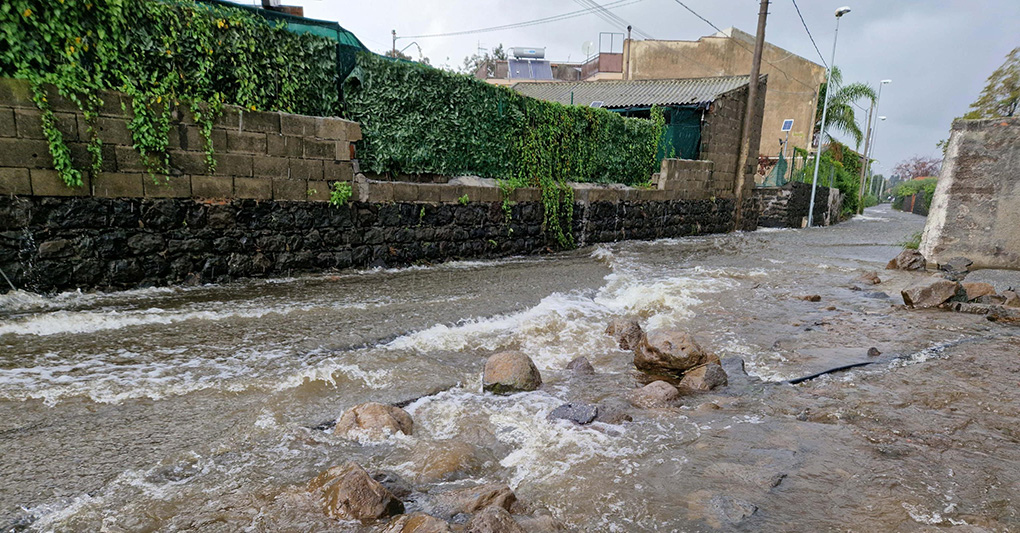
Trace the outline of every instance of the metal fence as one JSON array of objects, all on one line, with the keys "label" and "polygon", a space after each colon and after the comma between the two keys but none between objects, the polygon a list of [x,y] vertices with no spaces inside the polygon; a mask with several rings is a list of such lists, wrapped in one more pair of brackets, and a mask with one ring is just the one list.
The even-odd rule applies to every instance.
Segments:
[{"label": "metal fence", "polygon": [[[785,156],[780,152],[777,156],[773,165],[766,173],[764,181],[757,187],[781,187],[790,182],[795,182],[811,183],[813,179],[815,157],[805,154]],[[819,169],[818,186],[832,187],[835,179],[835,167],[823,158]]]}]

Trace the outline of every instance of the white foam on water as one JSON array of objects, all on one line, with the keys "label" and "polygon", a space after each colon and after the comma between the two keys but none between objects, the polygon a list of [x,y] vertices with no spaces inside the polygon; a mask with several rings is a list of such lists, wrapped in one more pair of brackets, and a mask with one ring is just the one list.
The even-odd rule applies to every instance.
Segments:
[{"label": "white foam on water", "polygon": [[[592,298],[581,292],[555,293],[541,300],[536,306],[518,313],[466,320],[454,325],[441,324],[397,338],[382,347],[388,350],[407,350],[425,354],[436,351],[459,352],[470,350],[483,351],[517,348],[530,355],[540,369],[559,368],[577,356],[612,349],[612,342],[602,331],[610,318],[621,315],[639,316],[649,330],[676,326],[679,322],[694,317],[692,307],[702,302],[695,294],[714,292],[733,286],[735,282],[727,279],[718,279],[716,269],[690,269],[686,276],[668,277],[642,283],[629,276],[611,274],[606,277],[608,283]],[[743,274],[757,276],[757,272]]]},{"label": "white foam on water", "polygon": [[950,524],[954,526],[968,525],[967,521],[954,519],[949,517],[945,517],[940,513],[936,511],[930,511],[919,505],[915,505],[905,502],[901,502],[901,506],[907,511],[909,516],[917,523],[928,525]]},{"label": "white foam on water", "polygon": [[285,314],[298,309],[297,307],[286,308],[227,311],[184,311],[153,308],[142,310],[118,311],[114,310],[94,311],[59,311],[29,316],[0,325],[0,335],[28,335],[45,336],[61,334],[81,334],[135,326],[172,324],[190,320],[217,321],[233,318],[260,318],[270,314]]},{"label": "white foam on water", "polygon": [[[627,446],[628,440],[619,435],[627,430],[623,427],[596,423],[590,426],[578,426],[566,421],[547,419],[548,413],[564,402],[544,391],[537,391],[504,396],[480,394],[461,389],[448,391],[416,401],[405,409],[415,418],[418,434],[425,434],[437,439],[457,438],[466,427],[485,421],[495,437],[513,450],[499,462],[511,472],[507,482],[513,489],[525,483],[540,483],[566,475],[570,467],[597,457],[624,457],[635,452]],[[612,427],[617,434],[611,435],[602,429]]]},{"label": "white foam on water", "polygon": [[384,274],[398,274],[404,272],[411,272],[429,270],[434,271],[457,270],[473,270],[497,267],[503,265],[533,261],[535,258],[513,257],[485,260],[462,260],[450,261],[429,265],[414,265],[402,267],[378,267],[356,270],[346,273],[328,276],[342,278],[351,277],[368,276]]},{"label": "white foam on water", "polygon": [[360,381],[372,389],[384,389],[391,386],[393,380],[390,372],[384,369],[367,370],[362,367],[352,363],[342,361],[340,358],[332,357],[309,364],[297,371],[275,380],[272,390],[281,391],[298,387],[306,383],[320,381],[334,386],[338,385],[337,377],[342,376],[345,381]]},{"label": "white foam on water", "polygon": [[0,312],[7,312],[16,313],[22,311],[38,309],[55,309],[86,305],[118,304],[126,300],[137,300],[204,290],[209,287],[196,286],[198,287],[152,287],[137,289],[130,289],[114,292],[83,292],[79,289],[48,295],[44,295],[22,290],[16,290],[0,295]]},{"label": "white foam on water", "polygon": [[339,356],[323,358],[314,353],[305,355],[302,367],[294,368],[295,353],[289,348],[275,349],[244,349],[228,356],[216,357],[189,356],[186,350],[171,350],[176,356],[164,360],[126,363],[140,355],[125,351],[109,354],[100,354],[81,361],[44,363],[22,368],[0,368],[0,398],[13,401],[38,398],[51,407],[69,397],[85,397],[99,403],[120,403],[131,399],[146,398],[157,400],[204,390],[239,392],[251,389],[281,391],[313,381],[320,381],[336,386],[348,382],[362,383],[372,389],[386,388],[393,381],[388,371],[366,369]]}]

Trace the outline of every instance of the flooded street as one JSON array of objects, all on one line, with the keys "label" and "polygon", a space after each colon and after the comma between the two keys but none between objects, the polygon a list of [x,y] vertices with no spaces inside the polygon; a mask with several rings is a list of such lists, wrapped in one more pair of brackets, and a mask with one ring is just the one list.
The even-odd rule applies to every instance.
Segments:
[{"label": "flooded street", "polygon": [[[879,207],[849,222],[828,228],[777,230],[599,246],[553,255],[185,288],[157,288],[106,294],[0,294],[0,531],[383,531],[386,522],[365,525],[330,520],[307,489],[308,481],[331,466],[354,460],[371,472],[392,471],[423,496],[482,482],[507,483],[530,513],[550,514],[576,531],[916,531],[920,530],[1011,531],[1020,528],[1017,497],[1020,492],[1020,342],[1017,327],[941,310],[903,310],[899,292],[917,273],[882,270],[904,239],[923,228],[924,218]],[[603,332],[610,319],[622,316],[638,317],[645,331],[681,329],[722,358],[730,384],[710,393],[685,396],[679,409],[638,409],[626,402],[626,393],[642,382],[631,357]],[[414,435],[354,442],[322,430],[349,407],[367,401],[402,404],[414,419]],[[516,348],[533,358],[545,382],[540,390],[500,397],[481,393],[481,372],[487,355]],[[626,411],[633,421],[582,426],[546,419],[551,410],[570,400]],[[469,448],[469,457],[449,472],[434,464],[438,450]],[[878,360],[876,364],[791,385],[784,381],[844,365]],[[587,356],[598,373],[581,377],[563,368],[577,356]],[[853,280],[876,269],[883,283],[861,287]],[[406,502],[409,511],[427,508],[426,497]]]}]

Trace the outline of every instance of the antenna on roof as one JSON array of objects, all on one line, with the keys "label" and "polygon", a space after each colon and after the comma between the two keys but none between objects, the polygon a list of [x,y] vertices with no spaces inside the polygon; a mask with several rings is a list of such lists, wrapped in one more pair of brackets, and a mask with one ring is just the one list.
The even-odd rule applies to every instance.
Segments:
[{"label": "antenna on roof", "polygon": [[586,60],[591,58],[595,50],[595,46],[594,42],[590,41],[586,41],[582,44],[581,51],[585,54]]}]

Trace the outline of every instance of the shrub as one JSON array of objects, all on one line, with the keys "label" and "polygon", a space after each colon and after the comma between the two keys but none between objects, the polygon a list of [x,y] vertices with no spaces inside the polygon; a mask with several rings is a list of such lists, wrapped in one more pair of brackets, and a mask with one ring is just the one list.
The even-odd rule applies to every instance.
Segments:
[{"label": "shrub", "polygon": [[894,187],[891,192],[894,197],[893,207],[897,209],[902,209],[904,199],[919,193],[924,192],[923,203],[925,211],[929,210],[937,184],[937,179],[933,177],[917,180],[912,180],[904,182]]}]

